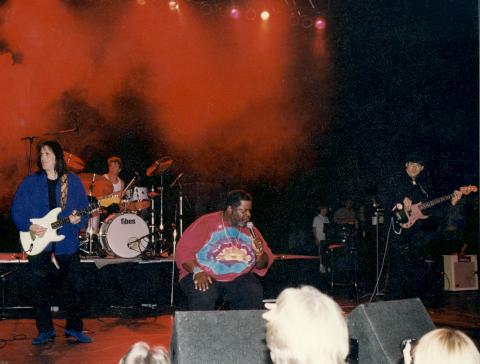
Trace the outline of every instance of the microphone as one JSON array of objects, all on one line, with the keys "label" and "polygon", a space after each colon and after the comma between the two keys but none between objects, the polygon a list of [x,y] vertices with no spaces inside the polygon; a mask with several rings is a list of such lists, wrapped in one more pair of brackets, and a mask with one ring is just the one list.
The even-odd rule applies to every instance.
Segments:
[{"label": "microphone", "polygon": [[170,188],[172,188],[180,179],[183,175],[183,172],[180,172],[175,179],[170,185]]},{"label": "microphone", "polygon": [[249,229],[251,234],[254,239],[256,239],[257,238],[253,228],[254,228],[254,226],[252,222],[250,220],[246,225],[248,229]]}]

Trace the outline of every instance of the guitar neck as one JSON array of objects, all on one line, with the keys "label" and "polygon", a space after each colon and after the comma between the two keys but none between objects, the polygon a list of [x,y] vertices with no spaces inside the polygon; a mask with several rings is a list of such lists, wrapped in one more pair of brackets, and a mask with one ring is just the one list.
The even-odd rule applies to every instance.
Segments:
[{"label": "guitar neck", "polygon": [[[52,223],[51,225],[53,229],[57,229],[70,222],[69,217],[70,216],[66,216]],[[83,216],[88,214],[99,207],[98,206],[97,204],[92,204],[83,210],[77,211],[75,215],[79,216]]]},{"label": "guitar neck", "polygon": [[449,200],[454,196],[453,192],[452,194],[446,195],[432,200],[427,202],[423,203],[419,206],[420,210],[424,210]]}]

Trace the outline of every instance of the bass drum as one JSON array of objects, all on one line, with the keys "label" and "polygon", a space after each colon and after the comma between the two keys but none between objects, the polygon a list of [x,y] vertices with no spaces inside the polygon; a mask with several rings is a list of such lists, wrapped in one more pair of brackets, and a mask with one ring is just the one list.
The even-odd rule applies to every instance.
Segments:
[{"label": "bass drum", "polygon": [[149,230],[146,222],[140,217],[134,214],[126,213],[116,215],[113,219],[103,223],[100,229],[99,238],[101,244],[103,248],[107,253],[123,258],[136,258],[146,249],[149,242]]}]

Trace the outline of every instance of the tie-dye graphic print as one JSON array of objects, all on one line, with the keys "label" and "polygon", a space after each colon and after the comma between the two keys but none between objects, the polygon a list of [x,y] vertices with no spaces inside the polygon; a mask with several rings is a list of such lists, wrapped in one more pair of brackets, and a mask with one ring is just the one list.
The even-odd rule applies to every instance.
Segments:
[{"label": "tie-dye graphic print", "polygon": [[211,234],[209,241],[197,252],[196,257],[198,263],[202,268],[206,272],[220,281],[230,279],[231,275],[237,276],[251,271],[255,264],[255,255],[252,246],[252,241],[250,236],[243,233],[236,228],[232,227],[226,227]]}]

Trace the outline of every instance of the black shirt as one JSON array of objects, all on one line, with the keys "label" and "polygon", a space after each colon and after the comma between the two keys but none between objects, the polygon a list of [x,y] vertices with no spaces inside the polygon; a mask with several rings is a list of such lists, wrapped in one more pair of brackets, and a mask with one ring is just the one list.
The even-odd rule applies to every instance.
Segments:
[{"label": "black shirt", "polygon": [[56,189],[58,178],[54,180],[47,179],[48,183],[48,187],[49,205],[49,209],[51,210],[57,207],[56,194]]}]

